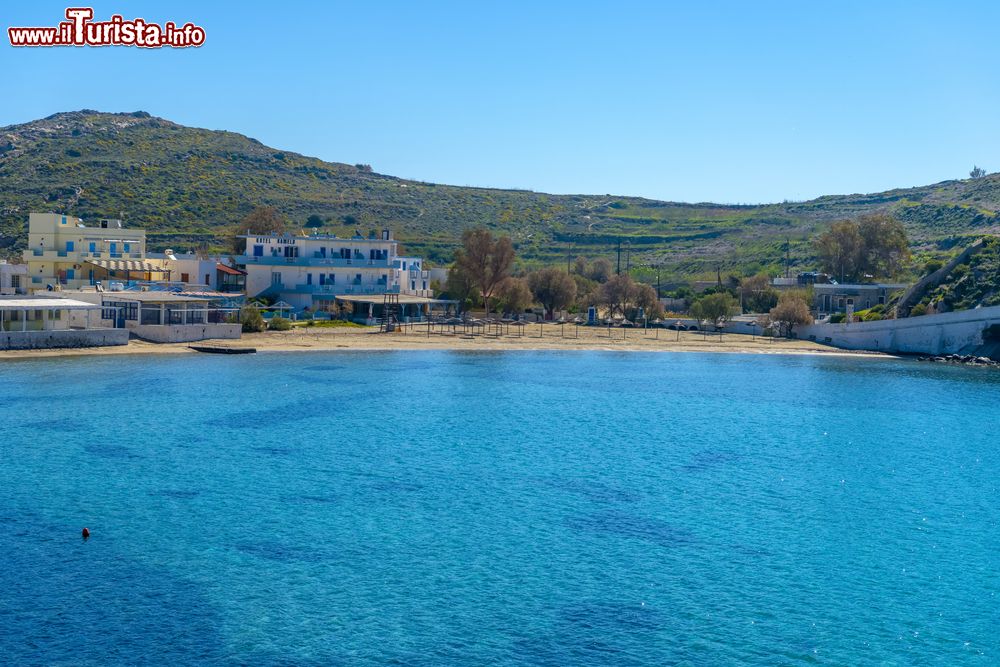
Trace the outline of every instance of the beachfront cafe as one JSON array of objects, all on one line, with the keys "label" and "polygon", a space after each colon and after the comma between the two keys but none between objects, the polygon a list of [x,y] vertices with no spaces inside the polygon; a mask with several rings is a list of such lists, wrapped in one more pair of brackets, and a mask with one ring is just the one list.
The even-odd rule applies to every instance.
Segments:
[{"label": "beachfront cafe", "polygon": [[218,307],[211,299],[163,291],[152,291],[142,292],[123,291],[101,293],[101,320],[114,327],[127,329],[137,337],[152,342],[190,342],[214,338],[231,339],[240,339],[242,328],[238,320],[238,308]]},{"label": "beachfront cafe", "polygon": [[[394,295],[396,300],[392,305],[398,304],[398,318],[400,323],[423,322],[435,316],[447,317],[455,313],[458,304],[457,300],[436,299],[428,297],[406,294]],[[386,297],[385,293],[375,295],[339,295],[335,297],[339,305],[349,305],[353,314],[348,318],[355,322],[372,326],[377,324],[384,315]]]},{"label": "beachfront cafe", "polygon": [[83,301],[52,295],[12,295],[0,297],[0,349],[33,349],[119,345],[127,344],[128,333],[103,325],[100,315],[100,306]]}]

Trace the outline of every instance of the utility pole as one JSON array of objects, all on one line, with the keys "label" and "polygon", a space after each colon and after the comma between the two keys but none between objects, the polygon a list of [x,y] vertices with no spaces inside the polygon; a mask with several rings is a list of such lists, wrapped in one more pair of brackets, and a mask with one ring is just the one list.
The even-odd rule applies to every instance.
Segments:
[{"label": "utility pole", "polygon": [[619,237],[617,248],[617,258],[616,275],[621,275],[621,240]]},{"label": "utility pole", "polygon": [[785,274],[785,278],[789,278],[790,266],[790,239],[786,236],[786,254],[785,261],[786,267]]},{"label": "utility pole", "polygon": [[626,274],[630,276],[630,259],[631,243],[629,240],[626,244]]},{"label": "utility pole", "polygon": [[566,257],[567,265],[567,273],[571,275],[571,260],[570,258],[571,254],[572,244],[568,243],[567,246],[567,253]]}]

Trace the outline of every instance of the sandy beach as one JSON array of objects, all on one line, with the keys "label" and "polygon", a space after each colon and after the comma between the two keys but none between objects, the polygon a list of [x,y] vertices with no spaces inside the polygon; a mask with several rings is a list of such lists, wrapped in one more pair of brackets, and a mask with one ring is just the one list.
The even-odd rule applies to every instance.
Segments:
[{"label": "sandy beach", "polygon": [[[520,336],[514,326],[500,335],[464,335],[460,326],[454,333],[445,333],[437,326],[429,336],[425,325],[416,325],[401,332],[379,333],[377,328],[335,328],[301,327],[285,332],[268,332],[244,335],[241,340],[212,340],[192,344],[219,347],[253,347],[259,353],[276,352],[319,351],[479,350],[488,351],[521,350],[661,351],[680,352],[838,355],[888,357],[884,354],[842,350],[808,341],[756,337],[734,334],[717,335],[666,330],[612,329],[553,324],[524,326]],[[0,352],[0,359],[88,355],[148,354],[199,354],[190,348],[188,343],[156,344],[133,339],[127,346],[39,350],[13,350]]]}]

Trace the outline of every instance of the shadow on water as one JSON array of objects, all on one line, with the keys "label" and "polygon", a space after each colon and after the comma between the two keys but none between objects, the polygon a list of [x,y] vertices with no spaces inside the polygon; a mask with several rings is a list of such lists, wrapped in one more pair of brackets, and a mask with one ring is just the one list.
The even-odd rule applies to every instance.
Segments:
[{"label": "shadow on water", "polygon": [[29,430],[40,429],[44,429],[48,431],[69,432],[80,432],[80,421],[66,417],[61,418],[39,419],[25,422],[20,426]]},{"label": "shadow on water", "polygon": [[311,372],[317,372],[321,373],[326,372],[332,372],[345,370],[348,366],[340,365],[329,364],[325,365],[313,365],[304,367],[300,370]]},{"label": "shadow on water", "polygon": [[0,536],[0,550],[4,551],[5,587],[0,594],[0,655],[4,664],[200,664],[225,662],[224,639],[217,633],[222,619],[197,584],[157,567],[130,560],[93,538],[85,544],[77,536],[42,540],[36,530],[28,537]]},{"label": "shadow on water", "polygon": [[539,484],[557,490],[570,492],[596,503],[630,503],[637,502],[643,498],[642,494],[638,492],[619,488],[599,481],[576,478],[544,477],[538,480]]},{"label": "shadow on water", "polygon": [[619,511],[604,511],[580,517],[574,517],[567,520],[568,527],[575,531],[584,531],[607,536],[641,540],[664,547],[671,548],[696,545],[697,541],[694,533],[686,529],[677,527],[659,519],[643,517]]},{"label": "shadow on water", "polygon": [[261,541],[257,542],[241,542],[233,546],[242,553],[261,559],[281,563],[314,563],[327,560],[329,556],[315,546],[308,546],[290,545],[275,541]]},{"label": "shadow on water", "polygon": [[700,472],[725,466],[741,459],[740,455],[730,450],[705,450],[692,455],[688,463],[679,467],[681,469],[690,472]]},{"label": "shadow on water", "polygon": [[89,454],[111,459],[127,460],[144,459],[144,456],[136,453],[127,447],[120,445],[109,443],[93,443],[84,445],[83,449]]},{"label": "shadow on water", "polygon": [[150,491],[148,495],[156,497],[161,497],[185,500],[194,499],[200,495],[199,491],[168,489],[161,489],[163,490]]},{"label": "shadow on water", "polygon": [[648,663],[645,656],[636,653],[635,648],[644,644],[644,640],[663,630],[668,621],[662,613],[640,603],[626,603],[606,601],[584,601],[554,609],[550,632],[516,641],[512,648],[516,660],[521,663],[539,665],[596,664],[635,665]]}]

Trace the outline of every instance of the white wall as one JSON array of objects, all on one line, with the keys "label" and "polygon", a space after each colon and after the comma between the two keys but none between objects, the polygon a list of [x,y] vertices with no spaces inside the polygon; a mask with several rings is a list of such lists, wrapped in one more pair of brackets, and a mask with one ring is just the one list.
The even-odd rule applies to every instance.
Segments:
[{"label": "white wall", "polygon": [[810,339],[847,349],[869,350],[896,353],[931,354],[969,353],[982,344],[982,330],[993,324],[1000,324],[1000,306],[971,310],[891,320],[845,324],[818,324],[796,327],[794,336],[801,339]]},{"label": "white wall", "polygon": [[60,330],[17,332],[0,332],[0,349],[29,349],[74,348],[123,345],[128,344],[129,334],[126,329],[93,329],[91,330]]},{"label": "white wall", "polygon": [[242,328],[241,324],[215,324],[211,323],[184,325],[139,325],[131,323],[126,323],[126,331],[134,333],[138,337],[152,342],[163,343],[190,342],[211,339],[241,339]]}]

